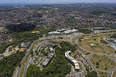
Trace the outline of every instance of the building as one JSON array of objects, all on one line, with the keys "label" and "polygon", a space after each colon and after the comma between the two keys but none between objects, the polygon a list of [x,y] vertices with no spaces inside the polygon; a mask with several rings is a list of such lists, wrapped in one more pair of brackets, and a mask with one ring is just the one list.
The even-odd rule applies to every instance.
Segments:
[{"label": "building", "polygon": [[31,43],[29,42],[25,42],[27,43],[22,42],[21,44],[21,48],[27,48],[27,46]]},{"label": "building", "polygon": [[67,51],[66,53],[65,51],[65,56],[74,66],[75,70],[79,70],[79,65],[77,61],[72,57],[69,55],[71,52],[72,51]]},{"label": "building", "polygon": [[110,41],[114,44],[116,45],[116,39],[114,38],[110,38]]},{"label": "building", "polygon": [[61,32],[53,31],[54,32],[49,32],[48,35],[61,35]]},{"label": "building", "polygon": [[53,48],[51,47],[49,47],[49,49],[50,53],[54,53],[55,52]]},{"label": "building", "polygon": [[65,29],[58,29],[55,31],[59,32],[63,32],[67,30]]},{"label": "building", "polygon": [[116,21],[115,21],[113,26],[116,27]]},{"label": "building", "polygon": [[77,32],[79,30],[73,29],[69,30],[67,30],[62,33],[65,34],[65,35]]},{"label": "building", "polygon": [[48,65],[52,60],[55,54],[51,53],[51,54],[47,56],[46,60],[44,61],[42,65],[43,67],[47,67]]}]

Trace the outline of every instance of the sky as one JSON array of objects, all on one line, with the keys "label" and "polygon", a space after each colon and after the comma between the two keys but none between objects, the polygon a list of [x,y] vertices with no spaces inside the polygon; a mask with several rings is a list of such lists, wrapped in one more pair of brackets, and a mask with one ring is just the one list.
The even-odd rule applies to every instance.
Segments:
[{"label": "sky", "polygon": [[46,3],[44,4],[49,3],[105,3],[103,2],[108,3],[116,3],[116,0],[0,0],[0,3]]}]

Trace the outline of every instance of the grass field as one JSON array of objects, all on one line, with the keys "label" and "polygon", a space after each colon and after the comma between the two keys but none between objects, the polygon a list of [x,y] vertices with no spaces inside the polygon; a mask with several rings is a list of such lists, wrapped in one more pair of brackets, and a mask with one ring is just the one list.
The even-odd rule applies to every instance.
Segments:
[{"label": "grass field", "polygon": [[73,38],[72,42],[75,46],[75,40],[83,36],[80,36],[78,37]]},{"label": "grass field", "polygon": [[116,77],[116,72],[115,70],[112,77]]},{"label": "grass field", "polygon": [[[80,40],[82,41],[78,41],[78,44],[83,48],[88,50],[92,52],[103,54],[104,54],[104,51],[106,52],[108,54],[114,54],[114,49],[108,46],[108,44],[106,44],[101,41],[103,37],[104,38],[108,38],[113,34],[105,34],[103,35],[99,35],[95,36],[91,37],[93,36],[83,38],[83,39]],[[100,46],[102,46],[102,47],[104,50],[105,51],[102,50]]]},{"label": "grass field", "polygon": [[104,72],[97,70],[100,76],[101,77],[107,77],[108,75],[108,73],[106,72]]},{"label": "grass field", "polygon": [[107,70],[114,69],[112,68],[116,67],[116,63],[112,60],[109,58],[105,56],[94,55],[90,57],[90,61],[91,61],[93,65],[100,69]]},{"label": "grass field", "polygon": [[32,48],[32,49],[36,48],[39,43],[43,42],[43,40],[39,41],[38,41],[35,43],[34,44]]}]

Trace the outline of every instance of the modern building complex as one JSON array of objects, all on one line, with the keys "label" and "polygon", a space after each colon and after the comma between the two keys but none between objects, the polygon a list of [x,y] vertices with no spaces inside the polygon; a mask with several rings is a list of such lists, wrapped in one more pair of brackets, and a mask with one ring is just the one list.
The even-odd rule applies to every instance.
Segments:
[{"label": "modern building complex", "polygon": [[65,51],[65,56],[74,66],[75,70],[79,70],[79,65],[77,61],[72,57],[69,55],[71,52],[72,51],[67,51],[66,53]]},{"label": "modern building complex", "polygon": [[46,60],[44,61],[42,65],[43,67],[47,67],[48,65],[52,60],[55,54],[53,53],[51,53],[51,54],[47,56]]},{"label": "modern building complex", "polygon": [[[45,60],[42,65],[43,67],[47,67],[48,65],[52,60],[55,55],[55,50],[52,48],[56,45],[51,45],[50,47],[49,45],[49,50],[50,54],[48,54],[47,58]],[[51,46],[52,46],[52,47],[51,48]]]},{"label": "modern building complex", "polygon": [[114,38],[110,38],[110,41],[114,44],[116,45],[116,39]]},{"label": "modern building complex", "polygon": [[79,31],[76,29],[57,29],[56,31],[50,32],[49,31],[48,35],[56,35],[67,34],[65,35],[69,34],[74,33]]}]

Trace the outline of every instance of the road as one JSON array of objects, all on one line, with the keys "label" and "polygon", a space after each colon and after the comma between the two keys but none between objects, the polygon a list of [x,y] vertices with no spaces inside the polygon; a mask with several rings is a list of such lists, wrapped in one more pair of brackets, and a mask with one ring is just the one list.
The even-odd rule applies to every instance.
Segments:
[{"label": "road", "polygon": [[29,62],[31,58],[31,57],[30,55],[29,59],[28,59],[26,64],[25,67],[23,74],[23,77],[27,76],[26,75],[27,70],[29,63]]},{"label": "road", "polygon": [[[81,52],[77,47],[78,50],[87,61],[91,66],[93,69],[93,70],[97,72],[97,76],[100,77],[100,76],[98,72],[95,67],[91,62],[83,53],[84,52]],[[75,43],[78,47],[77,41],[79,40],[75,40]]]},{"label": "road", "polygon": [[116,67],[110,70],[105,70],[99,69],[94,66],[89,59],[91,55],[92,56],[94,54],[104,56],[106,56],[111,59],[115,62],[116,62],[116,59],[115,59],[111,57],[109,57],[113,55],[101,54],[95,53],[87,50],[81,47],[77,44],[78,38],[75,42],[76,45],[81,49],[87,52],[91,53],[86,59],[88,58],[88,60],[87,60],[95,71],[97,68],[97,70],[109,73],[108,76],[109,77],[111,77],[113,71],[116,71]]}]

